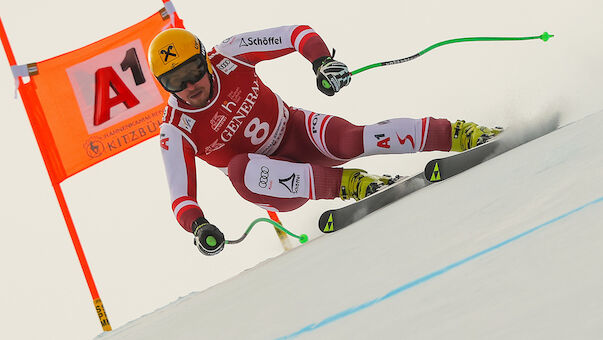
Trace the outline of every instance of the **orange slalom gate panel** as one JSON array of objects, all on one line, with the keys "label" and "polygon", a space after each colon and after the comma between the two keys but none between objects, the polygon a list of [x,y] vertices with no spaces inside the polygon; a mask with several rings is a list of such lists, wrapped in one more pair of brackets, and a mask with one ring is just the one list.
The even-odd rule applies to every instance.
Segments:
[{"label": "orange slalom gate panel", "polygon": [[[87,168],[158,134],[165,104],[169,95],[162,90],[150,70],[147,60],[147,52],[151,41],[160,31],[172,27],[171,20],[160,11],[143,21],[111,36],[74,51],[37,63],[38,74],[31,76],[30,82],[22,86],[33,87],[39,102],[37,113],[45,116],[39,119],[45,122],[49,133],[42,133],[46,138],[42,141],[46,152],[56,153],[60,168],[56,170],[59,182]],[[31,97],[22,100],[30,101]]]}]

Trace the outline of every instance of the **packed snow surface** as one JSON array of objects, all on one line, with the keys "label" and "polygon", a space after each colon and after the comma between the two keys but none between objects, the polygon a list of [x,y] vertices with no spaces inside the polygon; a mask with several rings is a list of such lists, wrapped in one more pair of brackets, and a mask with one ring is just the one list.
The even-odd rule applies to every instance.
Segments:
[{"label": "packed snow surface", "polygon": [[[193,293],[108,333],[100,335],[97,339],[274,339],[287,338],[320,339],[513,339],[522,338],[537,339],[600,338],[603,334],[603,272],[600,267],[603,256],[603,183],[600,179],[603,160],[599,131],[603,123],[603,112],[599,112],[516,148],[446,181],[429,186],[379,211],[339,232],[315,238],[306,244],[261,264],[205,291]],[[531,124],[546,124],[546,119]]]}]

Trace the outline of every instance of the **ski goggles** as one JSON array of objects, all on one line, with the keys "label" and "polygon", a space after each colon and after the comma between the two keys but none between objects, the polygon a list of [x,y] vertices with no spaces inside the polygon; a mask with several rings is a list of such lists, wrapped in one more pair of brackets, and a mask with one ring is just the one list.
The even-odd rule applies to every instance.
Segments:
[{"label": "ski goggles", "polygon": [[165,90],[171,93],[179,92],[186,89],[188,83],[196,83],[206,74],[208,70],[206,62],[201,55],[196,55],[175,68],[163,74],[157,78],[160,83]]}]

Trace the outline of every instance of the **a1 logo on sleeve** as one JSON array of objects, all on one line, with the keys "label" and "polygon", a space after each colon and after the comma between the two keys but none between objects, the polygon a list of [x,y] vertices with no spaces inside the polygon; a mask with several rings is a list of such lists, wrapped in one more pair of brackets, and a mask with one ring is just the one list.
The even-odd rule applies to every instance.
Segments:
[{"label": "a1 logo on sleeve", "polygon": [[226,74],[228,74],[235,70],[237,67],[237,65],[233,63],[230,59],[226,58],[224,58],[218,65],[217,63],[217,68],[221,71]]},{"label": "a1 logo on sleeve", "polygon": [[84,121],[89,134],[97,132],[146,111],[163,103],[163,99],[153,79],[141,41],[137,40],[97,55],[66,70],[69,78]]}]

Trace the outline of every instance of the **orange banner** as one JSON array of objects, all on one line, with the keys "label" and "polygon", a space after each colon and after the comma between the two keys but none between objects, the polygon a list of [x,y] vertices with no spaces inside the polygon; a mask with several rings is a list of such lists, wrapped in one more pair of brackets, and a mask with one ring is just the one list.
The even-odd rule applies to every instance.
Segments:
[{"label": "orange banner", "polygon": [[29,83],[22,85],[21,92],[34,129],[39,129],[40,145],[49,156],[51,162],[49,171],[59,182],[87,168],[158,134],[163,111],[168,95],[161,88],[150,71],[147,60],[147,53],[150,42],[160,31],[172,27],[172,21],[166,11],[163,9],[151,17],[129,28],[83,48],[37,63],[37,74],[31,76]]},{"label": "orange banner", "polygon": [[[170,0],[163,0],[164,8],[149,18],[116,34],[82,48],[42,62],[23,65],[17,64],[4,27],[0,18],[0,39],[4,48],[41,153],[83,272],[90,291],[99,320],[104,331],[112,330],[78,236],[60,185],[63,180],[95,164],[158,134],[162,113],[168,95],[159,90],[159,85],[150,71],[146,56],[151,40],[161,31],[174,26],[184,28]],[[23,83],[23,77],[29,76],[29,82]]]}]

